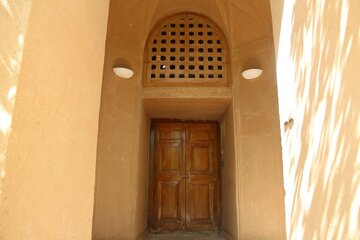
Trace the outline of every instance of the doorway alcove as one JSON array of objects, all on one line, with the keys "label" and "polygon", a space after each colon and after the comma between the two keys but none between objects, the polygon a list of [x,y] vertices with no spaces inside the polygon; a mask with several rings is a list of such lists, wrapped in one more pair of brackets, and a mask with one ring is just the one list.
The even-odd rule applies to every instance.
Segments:
[{"label": "doorway alcove", "polygon": [[[284,239],[282,189],[282,180],[277,111],[275,71],[269,4],[265,1],[260,3],[247,3],[227,6],[215,1],[180,1],[163,1],[140,2],[123,6],[117,1],[111,1],[109,19],[100,117],[93,230],[93,239],[142,239],[149,229],[148,221],[149,144],[151,119],[156,118],[191,120],[216,120],[220,122],[221,130],[222,159],[224,163],[222,170],[222,231],[226,239],[242,239],[250,237]],[[197,16],[205,16],[216,26],[224,32],[222,40],[227,39],[229,44],[225,64],[231,65],[226,72],[208,73],[197,72],[200,80],[200,74],[204,74],[205,84],[201,81],[191,84],[184,84],[185,77],[172,86],[164,80],[174,81],[178,71],[162,77],[161,67],[170,68],[171,64],[163,62],[159,53],[160,62],[153,64],[143,55],[148,37],[162,19],[169,19],[185,12],[195,12]],[[241,77],[244,62],[254,57],[264,69],[264,76],[251,82],[244,81]],[[135,72],[134,78],[127,80],[117,78],[112,72],[113,63],[126,61]],[[192,68],[189,63],[184,70],[190,80],[194,79],[191,74]],[[156,82],[143,82],[146,74]],[[195,69],[202,65],[196,62]],[[171,49],[166,57],[171,57]],[[264,225],[258,226],[260,220]],[[156,54],[154,60],[159,60]]]},{"label": "doorway alcove", "polygon": [[[202,15],[190,13],[180,13],[161,20],[153,27],[147,39],[144,51],[144,67],[142,97],[143,107],[149,119],[175,119],[196,121],[201,120],[215,120],[222,123],[223,129],[225,124],[223,119],[232,99],[231,86],[230,64],[227,41],[221,30],[210,20]],[[209,223],[205,224],[207,220],[203,219],[204,225],[200,227],[200,222],[194,225],[191,224],[189,212],[186,212],[186,222],[178,213],[172,221],[158,216],[161,212],[162,207],[156,205],[158,197],[153,190],[158,185],[152,181],[155,173],[150,167],[150,177],[148,223],[149,229],[153,229],[155,225],[159,225],[164,231],[166,226],[170,229],[186,229],[190,231],[196,229],[203,229],[206,224],[208,230],[213,229],[221,230],[221,206],[214,207],[213,211],[220,213],[220,219],[209,221],[216,225],[210,227]],[[228,179],[228,176],[233,176],[235,160],[233,147],[224,157],[231,156],[226,160],[227,165],[221,169],[224,173],[225,180],[232,183],[223,186],[224,192],[235,192],[235,189],[229,189],[229,185],[235,187],[235,178]],[[228,218],[236,208],[234,196],[232,202],[227,194],[222,200],[225,206],[231,206],[224,209],[225,227],[229,224]],[[233,146],[233,134],[226,135],[222,134],[222,144]],[[182,199],[175,192],[169,199]],[[150,157],[150,166],[154,165],[155,158]],[[182,206],[171,206],[177,212]],[[188,182],[183,180],[179,182],[179,186]],[[188,207],[186,200],[183,205]],[[214,200],[215,205],[219,200]],[[208,210],[210,215],[213,210]],[[231,112],[227,115],[231,118]],[[236,225],[236,221],[230,224]],[[183,138],[182,142],[188,141]],[[154,209],[158,209],[156,214]],[[187,198],[191,195],[186,194]],[[221,194],[217,197],[221,198]]]}]

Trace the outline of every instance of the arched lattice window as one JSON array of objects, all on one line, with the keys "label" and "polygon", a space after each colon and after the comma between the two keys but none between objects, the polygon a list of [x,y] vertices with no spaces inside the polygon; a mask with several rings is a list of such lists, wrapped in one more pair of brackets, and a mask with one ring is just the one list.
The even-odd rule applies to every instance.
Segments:
[{"label": "arched lattice window", "polygon": [[226,86],[228,82],[228,51],[226,42],[224,36],[217,26],[208,19],[199,15],[186,13],[174,16],[161,21],[152,31],[149,37],[145,48],[144,69],[145,73],[144,86]]}]

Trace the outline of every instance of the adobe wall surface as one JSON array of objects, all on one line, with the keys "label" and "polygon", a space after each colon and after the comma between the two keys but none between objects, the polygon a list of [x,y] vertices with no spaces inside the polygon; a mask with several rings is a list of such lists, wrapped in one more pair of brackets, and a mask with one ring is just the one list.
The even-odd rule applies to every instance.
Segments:
[{"label": "adobe wall surface", "polygon": [[[282,167],[277,95],[275,68],[275,57],[273,48],[270,1],[233,1],[230,16],[232,55],[233,96],[235,147],[237,166],[238,197],[239,213],[239,239],[285,239],[284,204],[284,197],[282,177]],[[242,71],[249,67],[259,67],[263,68],[263,73],[258,79],[246,80],[241,76]],[[239,27],[239,23],[244,23],[244,27]]]},{"label": "adobe wall surface", "polygon": [[[36,240],[61,239],[91,239],[91,233],[95,174],[95,169],[99,111],[108,7],[108,1],[92,1],[92,5],[85,1],[56,1],[38,0],[31,3],[31,12],[24,44],[24,56],[21,68],[14,112],[12,130],[7,151],[7,156],[0,214],[0,238],[5,240],[32,239]],[[1,34],[2,38],[13,38],[12,34]],[[1,1],[11,6],[15,1]],[[2,5],[0,11],[5,10]],[[16,12],[14,7],[14,18]]]},{"label": "adobe wall surface", "polygon": [[12,121],[19,76],[22,62],[24,45],[28,24],[29,17],[31,9],[31,0],[26,1],[4,1],[0,3],[0,33],[1,37],[0,52],[0,135],[0,206],[1,204],[2,181],[6,174],[5,168],[6,166],[6,156]]},{"label": "adobe wall surface", "polygon": [[359,14],[360,2],[356,0],[326,1],[289,1],[271,0],[273,18],[275,43],[277,51],[277,70],[284,169],[284,177],[286,196],[286,222],[288,239],[360,239],[360,234],[360,144],[360,97],[359,70],[360,55]]},{"label": "adobe wall surface", "polygon": [[222,163],[223,164],[222,171],[222,218],[223,234],[229,238],[238,239],[239,233],[238,224],[239,224],[237,215],[234,211],[238,209],[238,205],[237,184],[238,180],[236,172],[237,167],[237,163],[235,154],[234,131],[234,120],[233,109],[231,105],[227,110],[221,122],[221,133]]}]

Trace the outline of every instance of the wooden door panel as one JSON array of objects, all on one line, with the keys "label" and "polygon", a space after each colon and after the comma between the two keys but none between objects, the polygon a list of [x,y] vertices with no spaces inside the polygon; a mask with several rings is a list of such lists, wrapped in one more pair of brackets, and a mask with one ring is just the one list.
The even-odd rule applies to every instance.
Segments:
[{"label": "wooden door panel", "polygon": [[220,193],[219,182],[220,178],[218,150],[218,129],[216,124],[210,123],[198,123],[194,124],[184,123],[156,123],[154,131],[154,143],[155,147],[154,156],[153,188],[152,213],[151,224],[153,229],[162,230],[210,231],[220,229]]},{"label": "wooden door panel", "polygon": [[216,126],[213,124],[189,124],[188,135],[189,137],[187,146],[186,173],[190,178],[187,180],[186,201],[186,224],[189,229],[196,231],[206,230],[207,231],[217,230],[219,221],[217,218],[218,217],[219,201],[217,180],[219,180],[218,175],[218,162],[216,135]]},{"label": "wooden door panel", "polygon": [[152,227],[155,229],[174,230],[179,230],[183,229],[185,222],[185,197],[185,182],[183,178],[185,165],[185,144],[183,134],[183,126],[178,124],[160,124],[155,127],[155,129],[154,182],[154,198]]},{"label": "wooden door panel", "polygon": [[189,182],[187,186],[188,186],[187,195],[187,206],[186,204],[187,212],[187,220],[186,222],[187,228],[193,231],[211,231],[216,229],[214,218],[214,185],[211,183],[203,183]]},{"label": "wooden door panel", "polygon": [[[190,136],[192,141],[211,141],[213,138],[213,130],[211,127],[207,126],[197,126],[192,125],[193,127],[191,130],[191,136]],[[199,129],[196,129],[197,128]]]},{"label": "wooden door panel", "polygon": [[207,175],[211,175],[213,174],[212,151],[212,144],[210,143],[200,143],[196,144],[192,144],[191,148],[190,159],[190,174],[193,175],[203,175],[203,174]]},{"label": "wooden door panel", "polygon": [[160,143],[159,146],[160,150],[159,151],[158,162],[159,160],[158,168],[159,166],[158,173],[164,174],[163,173],[171,172],[174,173],[181,174],[182,170],[181,168],[182,156],[182,145],[181,140],[180,142],[176,142]]},{"label": "wooden door panel", "polygon": [[170,125],[163,126],[163,127],[159,129],[159,140],[181,140],[182,138],[182,131],[183,131],[182,127],[178,126],[173,127]]},{"label": "wooden door panel", "polygon": [[157,214],[155,221],[154,227],[157,229],[176,230],[182,230],[184,223],[182,210],[184,203],[181,198],[182,195],[184,195],[184,183],[183,179],[178,181],[158,181],[157,185],[155,190],[157,194],[155,197],[155,211]]}]

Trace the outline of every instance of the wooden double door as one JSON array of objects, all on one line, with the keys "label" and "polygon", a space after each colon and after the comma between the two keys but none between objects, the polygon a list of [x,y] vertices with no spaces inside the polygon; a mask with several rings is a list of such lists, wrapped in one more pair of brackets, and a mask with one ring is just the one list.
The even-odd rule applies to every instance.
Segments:
[{"label": "wooden double door", "polygon": [[220,189],[221,183],[219,147],[219,128],[218,123],[177,123],[155,122],[153,130],[153,159],[150,195],[150,223],[153,230],[180,231],[219,231],[221,223],[221,202]]}]

